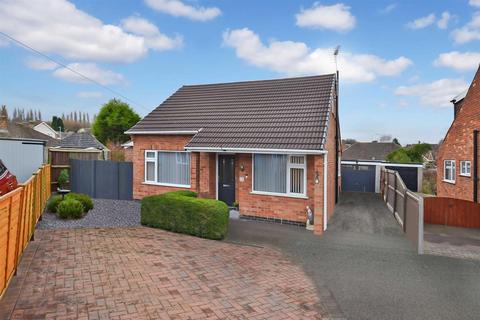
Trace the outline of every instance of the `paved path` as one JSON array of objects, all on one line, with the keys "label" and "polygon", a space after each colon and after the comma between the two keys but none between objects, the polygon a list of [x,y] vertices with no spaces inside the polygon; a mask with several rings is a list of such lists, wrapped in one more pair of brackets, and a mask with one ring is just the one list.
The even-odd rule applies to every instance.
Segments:
[{"label": "paved path", "polygon": [[462,259],[471,259],[480,261],[480,229],[451,227],[440,225],[425,225],[424,232],[424,249],[425,253]]},{"label": "paved path", "polygon": [[12,319],[224,319],[319,319],[326,315],[326,310],[316,293],[315,286],[299,266],[284,258],[278,250],[207,240],[143,227],[131,228],[42,230],[36,231],[36,240],[29,245],[20,270],[0,304],[0,319],[7,318],[13,306]]},{"label": "paved path", "polygon": [[78,228],[112,227],[131,227],[140,225],[140,201],[111,200],[107,199],[93,199],[94,204],[94,208],[88,212],[86,216],[81,219],[68,219],[70,220],[59,219],[55,214],[46,212],[36,228],[40,229],[55,229]]},{"label": "paved path", "polygon": [[318,237],[307,231],[295,227],[265,223],[238,220],[232,221],[227,241],[253,244],[281,249],[288,256],[300,264],[315,283],[320,296],[332,296],[341,312],[350,319],[478,319],[480,312],[480,262],[427,255],[420,256],[416,254],[408,241],[401,233],[394,219],[382,202],[379,196],[372,194],[343,194],[334,216],[329,223],[329,228],[323,237]]}]

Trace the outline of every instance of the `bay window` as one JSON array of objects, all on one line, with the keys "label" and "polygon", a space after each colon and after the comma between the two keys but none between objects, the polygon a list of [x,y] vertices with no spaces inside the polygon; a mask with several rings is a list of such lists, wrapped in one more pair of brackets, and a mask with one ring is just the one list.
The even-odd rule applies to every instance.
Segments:
[{"label": "bay window", "polygon": [[254,154],[253,159],[253,191],[259,193],[286,195],[297,196],[306,196],[306,157],[302,155],[264,154]]},{"label": "bay window", "polygon": [[188,152],[165,151],[147,150],[145,153],[145,182],[149,183],[169,186],[190,187],[190,153]]},{"label": "bay window", "polygon": [[444,180],[448,182],[455,182],[456,171],[455,160],[445,160],[444,163]]}]

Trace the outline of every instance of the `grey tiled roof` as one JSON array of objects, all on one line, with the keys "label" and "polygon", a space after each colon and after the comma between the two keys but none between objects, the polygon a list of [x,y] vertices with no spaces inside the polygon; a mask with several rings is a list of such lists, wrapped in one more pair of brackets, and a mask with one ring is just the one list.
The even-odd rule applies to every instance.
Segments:
[{"label": "grey tiled roof", "polygon": [[391,142],[357,142],[345,150],[342,155],[342,160],[372,160],[385,161],[388,154],[400,148],[398,144]]},{"label": "grey tiled roof", "polygon": [[216,84],[183,86],[131,129],[128,133],[155,131],[198,131],[186,147],[288,149],[319,150],[323,148],[329,112],[335,93],[335,74],[317,76]]},{"label": "grey tiled roof", "polygon": [[39,132],[26,125],[20,123],[12,122],[8,122],[8,128],[7,132],[0,133],[0,138],[28,139],[34,139],[46,141],[46,146],[52,146],[59,142],[55,139],[54,139],[49,136]]},{"label": "grey tiled roof", "polygon": [[58,146],[62,148],[75,148],[82,149],[91,148],[102,149],[106,149],[106,147],[94,137],[91,133],[85,132],[81,133],[74,133],[59,141]]}]

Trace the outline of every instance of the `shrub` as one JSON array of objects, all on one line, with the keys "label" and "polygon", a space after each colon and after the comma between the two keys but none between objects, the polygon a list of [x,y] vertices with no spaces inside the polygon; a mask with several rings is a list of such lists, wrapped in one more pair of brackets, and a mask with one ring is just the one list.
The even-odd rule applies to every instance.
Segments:
[{"label": "shrub", "polygon": [[58,178],[57,180],[59,188],[64,188],[67,184],[69,181],[69,174],[67,169],[63,169],[60,173]]},{"label": "shrub", "polygon": [[66,199],[62,201],[61,201],[57,208],[57,212],[59,217],[62,219],[67,219],[71,218],[73,219],[77,219],[82,217],[84,212],[84,208],[81,202],[77,200],[73,199]]},{"label": "shrub", "polygon": [[94,205],[92,200],[88,195],[79,193],[70,193],[65,196],[65,199],[73,199],[78,201],[83,205],[84,211],[84,212],[88,212],[89,210],[93,209]]},{"label": "shrub", "polygon": [[56,213],[57,212],[57,208],[59,204],[62,200],[62,196],[58,196],[58,195],[56,196],[52,196],[48,202],[47,207],[47,211],[52,213]]},{"label": "shrub", "polygon": [[164,229],[170,231],[192,235],[210,239],[222,239],[225,235],[227,231],[229,218],[229,210],[227,205],[220,201],[209,199],[198,198],[196,193],[189,191],[177,191],[159,195],[146,197],[142,199],[141,208],[141,223],[147,226]]}]

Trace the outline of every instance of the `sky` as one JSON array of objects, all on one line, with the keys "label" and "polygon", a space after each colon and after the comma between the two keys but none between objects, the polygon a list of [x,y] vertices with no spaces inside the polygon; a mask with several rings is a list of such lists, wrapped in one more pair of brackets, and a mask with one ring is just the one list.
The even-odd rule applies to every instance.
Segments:
[{"label": "sky", "polygon": [[[480,0],[366,1],[245,0],[239,1],[189,0],[81,0],[0,0],[0,103],[10,108],[40,108],[45,119],[75,110],[96,114],[101,106],[114,96],[126,101],[143,117],[183,85],[278,78],[332,73],[336,70],[333,50],[339,45],[338,67],[340,74],[340,116],[342,137],[366,141],[378,139],[384,135],[396,136],[402,144],[420,141],[434,143],[443,138],[453,118],[452,98],[467,89],[480,62]],[[8,36],[37,51],[31,51],[11,40]]]}]

